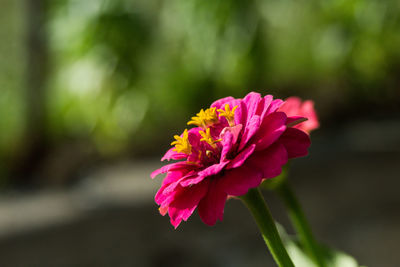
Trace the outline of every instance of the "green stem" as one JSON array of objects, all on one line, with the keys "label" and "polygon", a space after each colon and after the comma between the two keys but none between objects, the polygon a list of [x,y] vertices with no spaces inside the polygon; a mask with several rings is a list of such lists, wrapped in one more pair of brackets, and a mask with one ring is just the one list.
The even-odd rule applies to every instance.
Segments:
[{"label": "green stem", "polygon": [[250,189],[246,195],[239,197],[246,205],[252,214],[260,230],[265,242],[267,245],[273,257],[279,266],[284,267],[295,267],[289,256],[285,248],[279,235],[274,221],[271,215],[267,205],[264,200],[258,188],[253,188],[255,189]]},{"label": "green stem", "polygon": [[300,241],[304,246],[309,255],[316,264],[320,267],[324,267],[326,266],[323,259],[321,255],[320,248],[314,238],[311,230],[310,226],[307,221],[303,211],[294,193],[285,179],[276,189],[276,190],[285,203],[288,209],[289,216],[292,222],[295,229],[298,234]]}]

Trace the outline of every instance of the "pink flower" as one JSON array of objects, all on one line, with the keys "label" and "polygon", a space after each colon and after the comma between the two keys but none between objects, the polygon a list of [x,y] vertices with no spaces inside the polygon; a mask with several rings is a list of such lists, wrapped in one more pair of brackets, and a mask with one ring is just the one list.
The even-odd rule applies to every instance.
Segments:
[{"label": "pink flower", "polygon": [[240,196],[246,194],[249,189],[259,186],[263,179],[273,178],[279,175],[283,166],[288,159],[307,155],[310,142],[309,136],[302,131],[287,125],[292,125],[304,119],[298,116],[291,117],[278,110],[284,102],[269,95],[262,98],[260,94],[252,92],[242,99],[228,97],[215,101],[210,108],[201,111],[187,123],[196,127],[183,132],[181,136],[175,136],[176,141],[171,144],[176,146],[167,151],[162,160],[183,160],[162,167],[151,174],[152,178],[161,173],[167,173],[155,198],[155,202],[160,206],[159,210],[162,215],[169,214],[171,223],[176,229],[182,220],[186,221],[192,214],[196,208],[203,222],[209,225],[214,225],[218,219],[222,221],[225,203],[228,196]]},{"label": "pink flower", "polygon": [[307,118],[307,120],[298,124],[293,127],[304,131],[309,134],[312,130],[319,128],[319,123],[314,107],[314,102],[310,100],[305,100],[307,101],[302,102],[300,98],[296,97],[290,97],[285,100],[285,103],[278,110],[284,112],[289,116],[298,116],[302,117]]}]

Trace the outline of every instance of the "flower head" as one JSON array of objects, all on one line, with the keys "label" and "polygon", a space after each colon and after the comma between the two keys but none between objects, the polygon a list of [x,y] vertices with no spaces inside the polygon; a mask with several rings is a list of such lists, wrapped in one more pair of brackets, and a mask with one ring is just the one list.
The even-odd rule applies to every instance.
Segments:
[{"label": "flower head", "polygon": [[163,216],[168,213],[173,226],[177,227],[182,220],[186,221],[192,214],[196,208],[202,220],[209,225],[214,225],[218,219],[222,221],[224,207],[228,196],[240,196],[246,194],[249,189],[259,186],[263,179],[273,178],[281,173],[282,166],[291,158],[305,156],[310,143],[309,136],[301,130],[295,128],[294,124],[303,120],[298,116],[289,116],[280,110],[284,102],[269,95],[263,97],[259,94],[253,92],[240,99],[229,97],[215,101],[208,110],[201,110],[188,124],[197,126],[183,132],[181,136],[175,136],[176,141],[171,144],[176,146],[167,151],[162,160],[183,160],[166,165],[152,173],[152,178],[161,173],[167,173],[155,197],[155,201],[160,207],[160,212]]},{"label": "flower head", "polygon": [[285,103],[278,110],[284,112],[289,116],[294,118],[296,117],[307,118],[293,127],[299,129],[309,134],[313,130],[319,128],[319,122],[314,107],[314,102],[310,100],[307,100],[303,102],[300,98],[296,97],[290,97],[285,100]]}]

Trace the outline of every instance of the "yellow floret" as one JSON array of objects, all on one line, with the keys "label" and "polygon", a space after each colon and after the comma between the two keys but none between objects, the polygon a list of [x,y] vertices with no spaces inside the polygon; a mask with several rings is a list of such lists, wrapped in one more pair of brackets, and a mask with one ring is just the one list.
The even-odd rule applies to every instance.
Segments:
[{"label": "yellow floret", "polygon": [[173,150],[179,153],[191,154],[191,149],[192,147],[188,139],[188,131],[186,128],[183,133],[182,137],[176,135],[173,137],[177,140],[171,143],[171,145],[175,145],[175,147]]},{"label": "yellow floret", "polygon": [[225,104],[224,109],[225,107],[225,110],[221,109],[216,110],[219,112],[219,117],[221,117],[221,116],[226,118],[230,126],[234,126],[235,125],[234,118],[235,110],[236,110],[238,106],[233,107],[233,108],[231,111],[229,104]]},{"label": "yellow floret", "polygon": [[192,117],[190,121],[187,124],[189,125],[194,124],[192,125],[196,125],[205,129],[209,126],[219,122],[218,117],[216,112],[216,108],[214,107],[215,108],[210,108],[205,110],[201,109],[199,113],[196,114],[196,116]]},{"label": "yellow floret", "polygon": [[203,131],[199,131],[199,133],[203,138],[200,139],[200,141],[204,141],[211,145],[213,148],[217,148],[216,147],[215,143],[222,141],[222,139],[220,139],[214,140],[211,135],[210,132],[210,128],[207,128],[205,132]]}]

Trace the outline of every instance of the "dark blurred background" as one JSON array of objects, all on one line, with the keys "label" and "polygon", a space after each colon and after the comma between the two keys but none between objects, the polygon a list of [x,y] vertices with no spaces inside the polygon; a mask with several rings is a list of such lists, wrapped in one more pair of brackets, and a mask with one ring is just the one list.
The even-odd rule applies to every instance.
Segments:
[{"label": "dark blurred background", "polygon": [[[354,255],[367,266],[396,266],[396,241],[400,240],[399,185],[398,166],[400,162],[400,2],[396,0],[296,0],[269,1],[199,0],[86,0],[0,0],[0,266],[188,266],[263,266],[269,258],[250,216],[240,203],[229,201],[225,221],[212,228],[202,225],[196,215],[176,231],[159,215],[152,198],[160,181],[151,181],[148,174],[162,163],[157,161],[169,147],[173,135],[182,132],[189,118],[216,99],[230,95],[241,98],[251,90],[284,98],[294,95],[314,100],[322,126],[312,135],[313,144],[309,157],[293,162],[290,179],[320,240]],[[277,218],[293,233],[279,201],[267,194]]]}]

